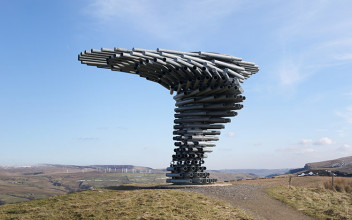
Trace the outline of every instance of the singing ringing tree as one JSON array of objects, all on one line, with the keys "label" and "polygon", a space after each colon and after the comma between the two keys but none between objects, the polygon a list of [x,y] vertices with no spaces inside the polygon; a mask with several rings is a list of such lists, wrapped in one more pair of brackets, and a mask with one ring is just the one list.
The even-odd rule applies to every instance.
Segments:
[{"label": "singing ringing tree", "polygon": [[164,49],[153,50],[136,48],[130,49],[117,48],[111,49],[103,48],[99,50],[93,49],[82,52],[78,55],[78,59],[83,64],[109,69],[113,71],[124,72],[137,75],[148,80],[156,82],[169,90],[170,94],[177,93],[173,98],[176,102],[174,126],[175,153],[172,157],[172,161],[165,176],[170,177],[166,182],[178,184],[202,184],[215,183],[216,179],[211,178],[204,165],[204,160],[215,145],[215,141],[219,141],[220,129],[224,129],[224,124],[231,121],[230,117],[237,116],[236,110],[242,109],[242,103],[245,99],[241,85],[247,78],[259,71],[258,66],[251,62],[247,62],[238,57],[212,52],[187,52]]}]

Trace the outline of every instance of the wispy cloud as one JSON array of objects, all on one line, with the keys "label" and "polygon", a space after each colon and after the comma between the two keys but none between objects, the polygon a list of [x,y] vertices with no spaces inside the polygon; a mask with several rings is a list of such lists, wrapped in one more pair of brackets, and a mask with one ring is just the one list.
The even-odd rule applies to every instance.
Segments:
[{"label": "wispy cloud", "polygon": [[343,94],[350,97],[352,97],[352,92],[348,92],[348,93]]},{"label": "wispy cloud", "polygon": [[283,151],[281,152],[290,151],[294,151],[300,148],[297,146],[290,146],[288,147],[283,147],[276,150],[279,151]]},{"label": "wispy cloud", "polygon": [[327,137],[323,137],[318,140],[313,141],[312,139],[303,139],[298,142],[301,145],[307,146],[308,145],[331,145],[336,143],[329,138]]},{"label": "wispy cloud", "polygon": [[227,132],[226,136],[229,137],[235,137],[235,133],[233,132]]},{"label": "wispy cloud", "polygon": [[[351,61],[352,57],[351,51],[352,49],[352,15],[343,9],[343,4],[337,5],[329,1],[321,1],[317,2],[312,1],[308,2],[304,2],[304,7],[300,4],[293,4],[292,7],[285,7],[286,13],[283,12],[281,25],[276,33],[282,48],[282,53],[278,61],[279,67],[277,71],[280,83],[286,88],[294,86],[320,71],[323,67],[329,67],[344,64]],[[341,7],[340,14],[336,14],[328,19],[326,15],[329,14],[330,8],[336,6]]]},{"label": "wispy cloud", "polygon": [[277,151],[281,152],[282,153],[297,154],[297,155],[310,153],[317,152],[317,150],[313,148],[304,147],[300,146],[288,146],[290,147],[285,147],[277,149]]},{"label": "wispy cloud", "polygon": [[233,151],[233,149],[231,148],[219,148],[218,151],[225,151],[230,152],[228,151]]},{"label": "wispy cloud", "polygon": [[315,145],[331,145],[335,143],[331,140],[331,139],[327,137],[324,137],[318,140],[313,143]]},{"label": "wispy cloud", "polygon": [[336,115],[344,119],[346,122],[351,123],[352,123],[352,105],[350,106],[349,106],[343,111],[338,111],[337,110]]},{"label": "wispy cloud", "polygon": [[80,141],[96,141],[100,139],[96,137],[78,137],[80,138],[76,138]]},{"label": "wispy cloud", "polygon": [[[352,38],[351,36],[346,38],[344,35],[342,38],[340,37],[333,40],[332,40],[325,42],[318,47],[318,49],[332,48],[341,47],[351,47],[352,45]],[[351,25],[345,25],[348,27]],[[340,28],[344,28],[346,27],[342,27]]]},{"label": "wispy cloud", "polygon": [[305,148],[307,149],[302,149],[300,153],[304,153],[302,154],[307,153],[312,153],[317,152],[317,150],[310,148]]},{"label": "wispy cloud", "polygon": [[303,139],[299,141],[297,145],[293,145],[286,147],[284,147],[277,149],[277,151],[283,153],[296,154],[296,155],[312,153],[318,152],[322,149],[317,146],[320,145],[334,145],[336,144],[334,141],[327,137],[323,137],[318,140],[315,141],[311,139]]},{"label": "wispy cloud", "polygon": [[344,144],[339,148],[336,150],[340,151],[352,151],[352,146],[348,144]]},{"label": "wispy cloud", "polygon": [[108,130],[111,128],[107,126],[101,126],[99,127],[95,128],[98,130]]},{"label": "wispy cloud", "polygon": [[123,126],[101,126],[96,128],[98,130],[128,130],[128,128]]},{"label": "wispy cloud", "polygon": [[196,34],[199,30],[212,28],[215,32],[219,25],[219,21],[236,12],[240,7],[239,1],[223,0],[220,5],[219,2],[214,0],[202,1],[186,1],[184,0],[175,2],[159,0],[154,1],[140,0],[131,1],[115,0],[95,0],[86,8],[86,12],[98,19],[100,25],[110,29],[120,20],[137,30],[142,34],[147,34],[159,39],[168,41],[181,43],[182,42],[186,43],[190,40],[189,36]]},{"label": "wispy cloud", "polygon": [[347,53],[349,54],[339,54],[334,56],[335,59],[338,60],[346,60],[349,61],[347,60],[351,61],[352,59],[352,53]]},{"label": "wispy cloud", "polygon": [[284,86],[289,85],[291,85],[299,82],[305,78],[305,76],[301,73],[302,69],[302,65],[298,63],[297,64],[297,60],[286,57],[286,59],[282,59],[279,71],[279,78],[281,82]]},{"label": "wispy cloud", "polygon": [[306,145],[311,143],[314,141],[311,139],[302,139],[299,143],[302,145]]}]

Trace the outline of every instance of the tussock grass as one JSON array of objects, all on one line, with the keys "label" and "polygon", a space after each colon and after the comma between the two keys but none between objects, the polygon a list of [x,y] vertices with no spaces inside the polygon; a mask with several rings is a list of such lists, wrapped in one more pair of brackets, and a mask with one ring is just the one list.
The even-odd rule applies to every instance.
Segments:
[{"label": "tussock grass", "polygon": [[339,178],[336,178],[334,181],[334,185],[332,185],[332,181],[325,181],[323,185],[325,189],[333,190],[334,191],[341,192],[352,193],[352,180],[343,179]]},{"label": "tussock grass", "polygon": [[267,191],[269,195],[277,199],[310,216],[314,217],[318,219],[352,219],[352,194],[344,192],[339,192],[321,188],[288,187],[280,186],[269,188]]},{"label": "tussock grass", "polygon": [[121,191],[102,189],[92,190],[51,197],[49,198],[14,204],[7,204],[0,207],[0,219],[252,219],[246,214],[223,202],[205,197],[204,195],[176,190],[143,190]]}]

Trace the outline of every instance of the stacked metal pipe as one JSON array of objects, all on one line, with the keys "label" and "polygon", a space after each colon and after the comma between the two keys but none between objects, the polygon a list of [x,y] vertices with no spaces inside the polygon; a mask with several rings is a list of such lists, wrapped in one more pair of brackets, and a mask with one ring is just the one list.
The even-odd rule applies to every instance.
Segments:
[{"label": "stacked metal pipe", "polygon": [[176,92],[174,98],[176,102],[174,126],[175,153],[172,157],[172,161],[165,176],[170,177],[166,182],[178,184],[201,184],[214,183],[217,179],[210,178],[209,173],[205,172],[204,159],[208,156],[204,153],[212,152],[212,148],[216,144],[212,141],[217,141],[220,130],[224,128],[224,123],[231,122],[229,118],[237,115],[236,110],[240,110],[245,97],[241,95],[243,91],[239,84],[260,70],[254,63],[244,61],[240,58],[228,55],[210,52],[187,52],[164,49],[151,50],[138,48],[128,49],[119,48],[109,49],[103,48],[99,50],[94,49],[80,53],[77,58],[82,64],[134,74],[159,84],[169,90],[171,95]]}]

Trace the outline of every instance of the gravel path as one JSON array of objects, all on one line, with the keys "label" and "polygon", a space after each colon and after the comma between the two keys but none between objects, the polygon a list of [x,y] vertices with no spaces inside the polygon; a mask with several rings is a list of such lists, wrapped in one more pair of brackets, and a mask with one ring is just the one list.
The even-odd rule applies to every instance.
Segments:
[{"label": "gravel path", "polygon": [[238,184],[239,185],[219,186],[188,187],[180,188],[180,189],[188,191],[201,193],[209,197],[215,198],[220,200],[224,200],[230,204],[234,206],[244,210],[255,218],[260,220],[264,219],[271,220],[298,220],[313,219],[305,215],[284,204],[283,203],[268,196],[265,192],[266,187],[262,186],[254,185],[242,184]]},{"label": "gravel path", "polygon": [[156,190],[159,189],[172,189],[183,190],[193,192],[201,193],[209,197],[228,202],[229,204],[244,210],[258,220],[312,220],[313,218],[307,216],[297,211],[281,202],[270,197],[264,190],[268,187],[262,185],[240,184],[231,185],[231,184],[198,185],[175,185],[167,184],[169,185],[139,186],[131,186],[119,188],[118,187],[114,190],[129,190],[152,189]]}]

